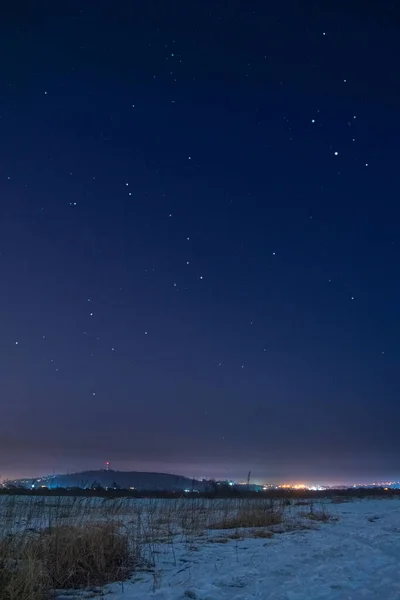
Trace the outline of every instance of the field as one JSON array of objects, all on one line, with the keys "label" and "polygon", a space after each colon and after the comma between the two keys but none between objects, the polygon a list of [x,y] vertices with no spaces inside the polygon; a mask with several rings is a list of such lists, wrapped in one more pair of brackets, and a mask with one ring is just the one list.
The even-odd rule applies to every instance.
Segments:
[{"label": "field", "polygon": [[115,499],[63,497],[14,496],[0,496],[0,600],[32,600],[110,597],[114,600],[175,600],[187,598],[202,600],[241,600],[254,598],[277,600],[394,600],[400,598],[400,500],[396,498],[352,500],[326,499],[322,501],[270,499]]}]

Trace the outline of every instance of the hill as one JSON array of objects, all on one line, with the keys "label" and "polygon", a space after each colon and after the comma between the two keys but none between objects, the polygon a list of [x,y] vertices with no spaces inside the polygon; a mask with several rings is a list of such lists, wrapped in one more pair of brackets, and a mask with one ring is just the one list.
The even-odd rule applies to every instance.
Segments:
[{"label": "hill", "polygon": [[53,488],[61,487],[66,488],[78,487],[81,488],[89,488],[94,487],[127,489],[134,488],[139,491],[169,491],[173,492],[187,490],[205,491],[205,483],[182,476],[173,474],[163,473],[139,472],[135,471],[131,472],[107,470],[94,470],[70,474],[63,474],[34,479],[14,481],[13,484],[36,488],[42,486]]}]

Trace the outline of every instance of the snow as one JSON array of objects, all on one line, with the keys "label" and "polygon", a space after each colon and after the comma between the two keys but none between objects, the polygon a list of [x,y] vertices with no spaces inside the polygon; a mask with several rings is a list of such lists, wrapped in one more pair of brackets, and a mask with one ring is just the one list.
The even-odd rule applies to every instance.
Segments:
[{"label": "snow", "polygon": [[[64,592],[58,595],[58,600],[108,597],[112,600],[240,600],[260,599],[271,600],[400,600],[400,498],[354,500],[339,504],[324,500],[323,508],[332,518],[328,522],[312,521],[307,516],[310,507],[293,505],[286,508],[285,527],[276,525],[270,538],[266,529],[226,530],[207,529],[202,525],[218,522],[229,507],[229,515],[236,505],[231,501],[209,500],[190,501],[124,500],[80,499],[62,498],[60,510],[54,498],[16,497],[10,507],[8,497],[2,497],[0,503],[0,531],[13,532],[48,526],[51,506],[68,516],[63,522],[79,522],[79,514],[85,523],[91,512],[96,522],[108,513],[127,527],[137,528],[140,522],[143,532],[153,534],[146,551],[154,566],[146,570],[137,570],[128,582],[109,585],[103,589],[82,593]],[[184,531],[180,524],[189,519],[188,530]],[[165,519],[164,530],[155,526]],[[192,517],[196,527],[189,532]],[[20,514],[20,519],[16,522],[14,514]],[[322,507],[317,502],[316,510]]]},{"label": "snow", "polygon": [[[399,562],[400,558],[400,499],[367,500],[339,504],[327,503],[325,509],[338,519],[326,523],[312,522],[311,529],[297,529],[283,533],[277,533],[270,538],[252,538],[249,530],[243,539],[222,539],[233,532],[219,531],[195,538],[189,544],[187,540],[178,540],[158,546],[154,572],[137,572],[128,583],[106,586],[112,600],[181,600],[187,598],[202,600],[246,600],[254,598],[270,600],[400,600]],[[308,507],[298,507],[303,512]]]}]

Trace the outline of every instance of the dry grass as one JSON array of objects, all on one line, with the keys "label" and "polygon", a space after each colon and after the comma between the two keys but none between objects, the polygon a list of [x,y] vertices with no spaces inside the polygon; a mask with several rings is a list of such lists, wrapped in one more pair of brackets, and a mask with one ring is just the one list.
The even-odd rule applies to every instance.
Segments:
[{"label": "dry grass", "polygon": [[101,523],[82,525],[63,525],[24,534],[19,534],[2,540],[0,544],[0,600],[39,600],[48,596],[51,590],[60,589],[74,589],[93,586],[101,586],[107,583],[126,579],[133,570],[137,558],[132,548],[127,533],[113,523]]},{"label": "dry grass", "polygon": [[223,518],[211,525],[209,529],[228,529],[251,528],[269,527],[283,523],[284,517],[284,505],[281,503],[277,504],[270,501],[260,501],[254,500],[251,502],[243,502],[238,506],[237,510],[224,515]]},{"label": "dry grass", "polygon": [[300,513],[300,516],[313,521],[322,522],[326,523],[337,519],[327,512],[324,506],[321,506],[317,508],[311,502],[309,511],[304,512]]},{"label": "dry grass", "polygon": [[137,565],[143,562],[136,536],[133,531],[115,518],[119,511],[117,506],[105,505],[98,502],[86,502],[63,498],[55,501],[41,498],[21,498],[9,496],[0,498],[0,600],[44,600],[50,597],[52,590],[85,588],[126,579]]},{"label": "dry grass", "polygon": [[291,531],[304,527],[304,522],[310,526],[310,520],[323,522],[331,519],[323,508],[316,509],[313,504],[302,514],[295,506],[288,506],[285,501],[259,498],[206,499],[202,498],[148,499],[124,499],[106,500],[99,498],[0,496],[0,600],[48,600],[53,590],[86,588],[126,579],[137,567],[153,571],[155,589],[160,575],[157,568],[159,555],[169,550],[175,562],[175,544],[184,544],[188,550],[198,550],[202,541],[223,545],[230,540],[241,540],[246,537],[269,538],[275,533]]},{"label": "dry grass", "polygon": [[8,561],[2,561],[0,564],[0,600],[38,600],[44,598],[49,590],[49,582],[43,569],[36,562],[28,557],[24,563],[17,564],[14,560]]},{"label": "dry grass", "polygon": [[243,540],[247,538],[260,539],[268,539],[272,538],[274,534],[271,530],[259,528],[255,528],[248,531],[241,529],[239,529],[222,537],[212,537],[208,540],[210,543],[221,544],[225,544],[232,540],[239,541]]},{"label": "dry grass", "polygon": [[274,534],[272,531],[264,529],[256,529],[251,532],[250,537],[260,539],[268,539],[272,538]]},{"label": "dry grass", "polygon": [[62,589],[95,586],[101,586],[108,582],[123,580],[127,578],[135,565],[135,556],[131,549],[128,535],[115,523],[99,523],[101,524],[87,525],[78,527],[70,526],[63,526],[52,529],[43,536],[43,557],[47,570],[51,577],[53,588]]}]

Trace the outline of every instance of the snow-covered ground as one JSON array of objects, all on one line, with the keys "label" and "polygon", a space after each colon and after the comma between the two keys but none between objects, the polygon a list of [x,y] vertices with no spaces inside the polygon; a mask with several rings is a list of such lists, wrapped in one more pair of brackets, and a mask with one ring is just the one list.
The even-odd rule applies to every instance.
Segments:
[{"label": "snow-covered ground", "polygon": [[220,531],[196,538],[189,544],[185,540],[158,546],[155,572],[137,572],[129,583],[109,585],[105,591],[110,591],[112,600],[181,600],[187,598],[202,600],[245,600],[255,598],[269,600],[400,600],[400,499],[367,500],[326,505],[326,510],[338,519],[327,523],[312,523],[313,528],[275,534],[270,538],[249,538],[222,540],[230,531]]},{"label": "snow-covered ground", "polygon": [[62,592],[57,596],[58,600],[108,597],[113,600],[243,600],[255,598],[269,600],[400,600],[400,499],[369,499],[349,501],[339,504],[327,500],[314,506],[317,515],[321,509],[333,518],[326,522],[310,519],[310,507],[293,504],[284,508],[284,524],[266,528],[217,530],[212,527],[233,516],[241,509],[251,507],[251,501],[219,500],[120,500],[18,497],[0,497],[0,534],[36,535],[38,529],[59,524],[85,525],[91,522],[115,520],[139,539],[144,555],[151,563],[148,570],[136,570],[130,581],[112,584],[101,589],[82,592]]}]

